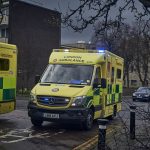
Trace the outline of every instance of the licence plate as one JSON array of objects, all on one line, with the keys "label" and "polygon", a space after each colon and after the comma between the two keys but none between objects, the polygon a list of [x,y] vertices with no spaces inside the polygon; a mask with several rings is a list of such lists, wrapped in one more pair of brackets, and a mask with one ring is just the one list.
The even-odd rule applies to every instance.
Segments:
[{"label": "licence plate", "polygon": [[142,96],[137,96],[137,98],[142,98]]},{"label": "licence plate", "polygon": [[55,118],[59,119],[59,114],[54,114],[48,113],[44,113],[43,116],[45,118]]}]

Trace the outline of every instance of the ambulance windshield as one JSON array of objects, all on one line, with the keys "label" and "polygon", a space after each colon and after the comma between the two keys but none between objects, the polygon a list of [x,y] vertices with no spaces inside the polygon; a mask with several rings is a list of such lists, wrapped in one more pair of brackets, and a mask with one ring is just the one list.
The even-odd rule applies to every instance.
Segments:
[{"label": "ambulance windshield", "polygon": [[86,65],[73,65],[69,64],[65,65],[59,65],[57,64],[55,65],[49,64],[42,78],[41,79],[41,83],[48,83],[65,84],[75,84],[90,85],[92,77],[93,71],[94,66]]}]

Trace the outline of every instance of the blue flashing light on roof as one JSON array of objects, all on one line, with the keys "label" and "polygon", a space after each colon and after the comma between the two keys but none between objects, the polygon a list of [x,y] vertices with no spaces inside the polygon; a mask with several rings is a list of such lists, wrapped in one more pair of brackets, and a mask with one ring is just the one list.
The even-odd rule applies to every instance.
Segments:
[{"label": "blue flashing light on roof", "polygon": [[100,53],[104,53],[105,51],[105,49],[103,48],[97,48],[98,52]]},{"label": "blue flashing light on roof", "polygon": [[99,53],[104,53],[106,51],[104,50],[98,50]]}]

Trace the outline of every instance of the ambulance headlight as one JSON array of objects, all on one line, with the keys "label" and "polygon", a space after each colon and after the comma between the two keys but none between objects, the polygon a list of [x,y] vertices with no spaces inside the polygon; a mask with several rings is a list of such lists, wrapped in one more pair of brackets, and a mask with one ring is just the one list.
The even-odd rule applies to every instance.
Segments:
[{"label": "ambulance headlight", "polygon": [[32,93],[30,95],[30,101],[35,102],[36,100],[36,95]]},{"label": "ambulance headlight", "polygon": [[84,106],[86,102],[87,97],[85,96],[78,96],[80,97],[76,97],[74,98],[71,106],[75,106],[73,107],[80,106]]}]

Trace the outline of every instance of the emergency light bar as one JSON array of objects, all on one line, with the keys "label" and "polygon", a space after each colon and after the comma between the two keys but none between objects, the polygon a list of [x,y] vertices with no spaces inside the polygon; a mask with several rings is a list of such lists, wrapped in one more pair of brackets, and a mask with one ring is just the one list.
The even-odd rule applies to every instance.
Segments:
[{"label": "emergency light bar", "polygon": [[54,49],[53,52],[71,52],[84,53],[106,53],[107,50],[92,50],[78,49]]}]

